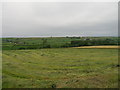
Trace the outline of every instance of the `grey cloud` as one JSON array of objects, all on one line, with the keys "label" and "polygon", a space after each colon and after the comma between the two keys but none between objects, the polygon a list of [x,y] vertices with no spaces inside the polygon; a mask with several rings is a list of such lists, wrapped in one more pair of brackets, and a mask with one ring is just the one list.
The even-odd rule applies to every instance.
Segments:
[{"label": "grey cloud", "polygon": [[42,3],[38,2],[40,3],[4,3],[3,6],[3,36],[63,36],[70,35],[70,36],[74,35],[81,36],[79,35],[88,36],[117,36],[117,18],[118,13],[117,10],[117,3],[92,3],[67,3],[54,2],[50,3]]}]

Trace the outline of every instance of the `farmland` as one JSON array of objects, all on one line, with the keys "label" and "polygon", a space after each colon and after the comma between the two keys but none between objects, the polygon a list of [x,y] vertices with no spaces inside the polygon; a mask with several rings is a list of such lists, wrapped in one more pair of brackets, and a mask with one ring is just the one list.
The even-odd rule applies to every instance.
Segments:
[{"label": "farmland", "polygon": [[105,48],[107,49],[88,48],[90,49],[84,48],[46,48],[42,49],[37,49],[17,50],[3,50],[2,56],[3,60],[3,74],[3,81],[3,88],[117,88],[118,86],[118,67],[119,69],[118,60],[118,49],[114,48],[114,49]]},{"label": "farmland", "polygon": [[97,48],[101,48],[105,49],[106,48],[110,49],[111,47],[111,49],[116,48],[116,49],[120,48],[120,46],[112,46],[108,45],[110,46],[88,46],[76,47],[72,47],[75,48],[92,48],[90,49]]},{"label": "farmland", "polygon": [[35,37],[37,38],[3,38],[2,41],[2,50],[16,50],[31,49],[35,49],[50,48],[59,48],[74,47],[87,46],[91,46],[106,45],[118,45],[119,41],[120,43],[120,39],[117,38],[119,37],[48,37],[44,38],[40,37],[42,38],[38,37],[39,38]]}]

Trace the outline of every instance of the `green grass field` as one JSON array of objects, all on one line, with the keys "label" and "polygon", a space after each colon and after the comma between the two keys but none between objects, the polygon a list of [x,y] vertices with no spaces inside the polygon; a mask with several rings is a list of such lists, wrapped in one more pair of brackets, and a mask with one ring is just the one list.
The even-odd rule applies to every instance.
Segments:
[{"label": "green grass field", "polygon": [[2,56],[3,60],[2,62],[3,64],[3,88],[117,88],[118,86],[118,67],[119,69],[118,62],[118,49],[92,49],[68,48],[58,48],[54,49],[50,48],[52,49],[47,49],[27,50],[3,50]]},{"label": "green grass field", "polygon": [[[120,38],[119,40],[118,37],[46,37],[42,38],[38,37],[39,38],[2,38],[2,44],[1,43],[0,46],[2,45],[2,51],[3,50],[13,50],[34,49],[50,48],[57,48],[72,47],[86,46],[90,46],[105,45],[118,45],[118,42],[120,42]],[[73,42],[75,41],[80,41],[78,42]]]}]

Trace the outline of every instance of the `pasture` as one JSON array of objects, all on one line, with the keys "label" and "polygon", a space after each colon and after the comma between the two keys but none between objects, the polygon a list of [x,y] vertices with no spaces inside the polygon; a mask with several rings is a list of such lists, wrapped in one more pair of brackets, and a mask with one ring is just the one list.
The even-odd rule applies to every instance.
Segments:
[{"label": "pasture", "polygon": [[118,49],[103,49],[91,48],[87,49],[83,48],[48,48],[50,49],[22,50],[3,50],[2,56],[3,60],[2,62],[3,64],[3,77],[2,75],[3,81],[3,88],[117,88],[118,86],[118,67],[119,69],[118,60]]}]

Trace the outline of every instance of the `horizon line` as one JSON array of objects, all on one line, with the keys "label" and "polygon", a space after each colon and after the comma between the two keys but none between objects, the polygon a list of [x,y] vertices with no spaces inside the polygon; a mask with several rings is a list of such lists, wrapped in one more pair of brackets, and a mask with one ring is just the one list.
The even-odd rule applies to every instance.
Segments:
[{"label": "horizon line", "polygon": [[3,36],[0,38],[38,38],[36,37],[40,38],[51,37],[120,37],[118,36],[74,36],[76,35],[72,36],[67,35],[65,36]]}]

